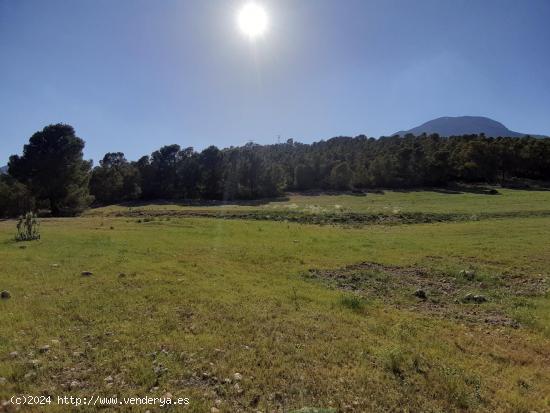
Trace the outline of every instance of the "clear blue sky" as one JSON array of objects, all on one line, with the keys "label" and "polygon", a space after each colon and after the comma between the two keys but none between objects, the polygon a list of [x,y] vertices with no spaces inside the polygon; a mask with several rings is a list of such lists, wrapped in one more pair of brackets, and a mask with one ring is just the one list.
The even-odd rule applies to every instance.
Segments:
[{"label": "clear blue sky", "polygon": [[85,157],[97,160],[107,151],[123,151],[131,160],[167,144],[176,143],[201,149],[211,144],[224,147],[248,142],[275,143],[278,136],[309,142],[334,136],[365,134],[375,137],[410,128],[438,116],[485,115],[519,132],[550,134],[550,0],[256,0],[267,9],[271,24],[264,38],[252,43],[238,31],[235,14],[247,0],[0,0],[0,165],[13,153],[18,153],[31,134],[49,123],[69,122],[87,142]]}]

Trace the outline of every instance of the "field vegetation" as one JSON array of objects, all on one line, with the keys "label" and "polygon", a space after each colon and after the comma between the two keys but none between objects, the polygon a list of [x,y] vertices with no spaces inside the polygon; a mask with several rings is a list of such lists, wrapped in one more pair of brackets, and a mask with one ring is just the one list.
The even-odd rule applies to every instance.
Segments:
[{"label": "field vegetation", "polygon": [[[449,193],[428,191],[369,193],[365,196],[343,195],[288,195],[286,199],[245,205],[191,205],[184,203],[121,205],[89,210],[82,217],[42,219],[40,241],[15,242],[16,221],[0,221],[0,289],[10,292],[10,298],[1,299],[0,374],[0,400],[7,400],[12,394],[137,395],[171,395],[191,398],[188,412],[286,412],[311,407],[336,412],[395,411],[451,412],[472,411],[544,412],[550,410],[550,307],[549,285],[550,239],[549,192],[498,189],[495,195],[471,192]],[[475,215],[483,218],[421,222],[380,221],[355,223],[326,221],[327,226],[287,219],[293,213],[304,215],[362,214],[387,215],[406,214]],[[226,210],[245,215],[221,220]],[[215,211],[212,215],[194,216],[190,213]],[[60,406],[51,406],[47,411],[66,411]],[[279,211],[281,220],[266,216]],[[251,218],[250,214],[263,214],[261,220]],[[126,406],[123,411],[144,411]],[[85,406],[78,411],[94,411]]]}]

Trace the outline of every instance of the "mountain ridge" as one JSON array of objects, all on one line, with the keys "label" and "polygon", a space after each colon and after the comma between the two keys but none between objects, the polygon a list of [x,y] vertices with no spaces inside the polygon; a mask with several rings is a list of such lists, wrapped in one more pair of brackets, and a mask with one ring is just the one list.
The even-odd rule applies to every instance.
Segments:
[{"label": "mountain ridge", "polygon": [[489,137],[522,137],[529,136],[539,138],[547,138],[547,136],[513,131],[509,129],[503,124],[487,117],[479,116],[462,116],[454,117],[446,116],[433,119],[411,129],[397,132],[390,136],[398,135],[403,136],[406,134],[420,135],[424,133],[429,134],[437,133],[441,136],[456,136],[482,133]]}]

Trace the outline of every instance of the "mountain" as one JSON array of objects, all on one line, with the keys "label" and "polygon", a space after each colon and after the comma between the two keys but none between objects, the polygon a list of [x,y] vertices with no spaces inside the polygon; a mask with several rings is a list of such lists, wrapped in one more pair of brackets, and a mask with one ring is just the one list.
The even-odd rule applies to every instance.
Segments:
[{"label": "mountain", "polygon": [[469,134],[478,134],[483,133],[488,137],[523,137],[527,135],[539,138],[546,138],[546,136],[516,132],[510,130],[501,123],[486,117],[468,116],[462,116],[460,117],[442,117],[434,119],[414,128],[404,131],[399,131],[391,136],[398,135],[403,136],[408,133],[415,135],[419,135],[423,133],[429,134],[436,133],[442,136],[455,136]]},{"label": "mountain", "polygon": [[0,174],[7,174],[8,170],[8,166],[6,165],[1,167],[0,168]]}]

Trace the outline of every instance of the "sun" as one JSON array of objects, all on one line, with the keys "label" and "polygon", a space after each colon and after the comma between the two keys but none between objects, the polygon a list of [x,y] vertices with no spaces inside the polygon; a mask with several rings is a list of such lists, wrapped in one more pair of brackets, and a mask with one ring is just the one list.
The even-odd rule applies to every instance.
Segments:
[{"label": "sun", "polygon": [[264,34],[268,25],[268,17],[264,8],[257,4],[252,2],[243,6],[239,12],[237,17],[239,29],[251,39],[253,39]]}]

